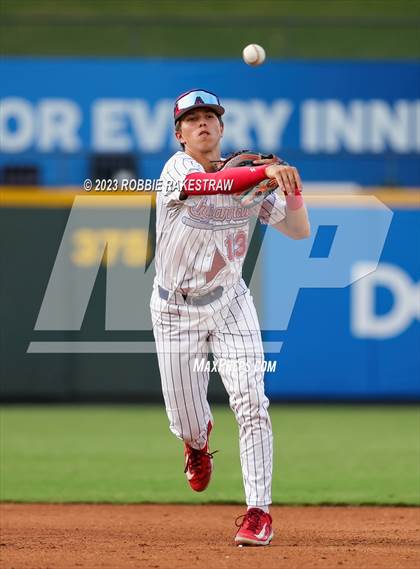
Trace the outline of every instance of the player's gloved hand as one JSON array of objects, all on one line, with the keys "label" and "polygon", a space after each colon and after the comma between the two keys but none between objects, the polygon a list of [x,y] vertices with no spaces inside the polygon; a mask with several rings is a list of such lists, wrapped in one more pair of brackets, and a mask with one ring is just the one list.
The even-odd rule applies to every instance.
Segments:
[{"label": "player's gloved hand", "polygon": [[262,157],[255,160],[253,162],[254,165],[275,164],[287,164],[285,161],[275,155],[271,154],[267,155],[261,155]]},{"label": "player's gloved hand", "polygon": [[[255,165],[274,164],[278,165],[286,163],[276,156],[257,153],[246,150],[243,150],[230,155],[224,160],[218,163],[218,170],[236,167],[251,167]],[[267,176],[267,178],[255,186],[244,191],[232,194],[233,198],[240,203],[242,207],[250,208],[260,203],[271,193],[278,187],[278,182],[275,176]]]}]

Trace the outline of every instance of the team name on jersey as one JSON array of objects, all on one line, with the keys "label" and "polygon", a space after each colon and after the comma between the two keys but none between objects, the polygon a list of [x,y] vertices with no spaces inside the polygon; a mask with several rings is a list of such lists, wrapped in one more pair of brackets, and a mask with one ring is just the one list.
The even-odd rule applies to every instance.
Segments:
[{"label": "team name on jersey", "polygon": [[251,211],[249,209],[232,205],[228,206],[217,206],[208,203],[204,200],[200,200],[200,202],[194,206],[188,208],[188,213],[191,218],[196,221],[209,222],[213,221],[222,222],[242,222],[248,220],[251,215]]}]

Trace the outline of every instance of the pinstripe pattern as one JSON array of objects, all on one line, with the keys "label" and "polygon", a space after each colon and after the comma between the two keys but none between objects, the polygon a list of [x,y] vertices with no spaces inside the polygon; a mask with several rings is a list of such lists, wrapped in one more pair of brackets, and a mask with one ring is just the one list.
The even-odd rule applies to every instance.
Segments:
[{"label": "pinstripe pattern", "polygon": [[[262,223],[274,224],[285,217],[285,204],[277,194],[273,193],[260,205],[248,210],[239,207],[238,203],[229,195],[193,196],[183,201],[179,200],[181,184],[189,173],[205,171],[201,165],[184,152],[177,152],[165,165],[161,174],[164,190],[157,195],[156,212],[156,228],[157,232],[155,261],[157,280],[162,287],[170,291],[192,292],[203,294],[218,286],[231,287],[240,279],[246,250],[240,255],[229,258],[226,241],[235,237],[239,231],[245,233],[246,248],[249,240],[249,216],[256,215]],[[225,265],[210,281],[205,277],[211,270],[216,248],[225,261]],[[167,184],[175,184],[169,188]]]},{"label": "pinstripe pattern", "polygon": [[[263,373],[261,369],[264,358],[262,343],[256,312],[249,291],[241,279],[236,285],[227,290],[223,297],[208,305],[202,306],[192,306],[185,303],[168,302],[160,298],[155,289],[152,296],[151,308],[163,394],[172,433],[195,448],[203,448],[206,442],[208,421],[213,421],[207,398],[209,371],[194,371],[194,360],[207,359],[208,349],[212,350],[215,362],[226,362],[218,369],[229,398],[229,402],[239,425],[240,454],[247,505],[261,506],[271,504],[272,452],[272,435],[270,418],[267,411],[269,403],[264,393]],[[237,362],[242,362],[249,367],[239,366]]]},{"label": "pinstripe pattern", "polygon": [[[271,503],[272,455],[273,449],[271,424],[268,412],[269,402],[265,395],[262,367],[264,356],[260,329],[256,312],[249,290],[241,277],[243,263],[248,245],[249,215],[257,215],[261,223],[270,224],[276,223],[285,217],[285,204],[277,194],[272,194],[257,207],[244,211],[230,195],[196,196],[180,202],[178,190],[171,192],[165,191],[157,196],[156,227],[156,275],[151,302],[152,319],[164,399],[171,430],[177,437],[196,448],[203,448],[206,443],[208,422],[213,420],[207,399],[209,373],[205,368],[197,369],[195,364],[207,358],[211,349],[239,427],[240,457],[247,505],[266,506]],[[183,152],[177,152],[165,165],[161,177],[165,181],[183,181],[188,172],[203,171],[202,166]],[[180,293],[203,294],[220,285],[224,288],[223,296],[209,304],[201,306],[187,304]],[[225,264],[219,271],[211,272],[211,280],[207,281],[206,276],[211,270],[216,247]],[[232,246],[239,231],[243,245],[240,255]],[[158,295],[158,285],[169,291],[169,298],[165,300]]]}]

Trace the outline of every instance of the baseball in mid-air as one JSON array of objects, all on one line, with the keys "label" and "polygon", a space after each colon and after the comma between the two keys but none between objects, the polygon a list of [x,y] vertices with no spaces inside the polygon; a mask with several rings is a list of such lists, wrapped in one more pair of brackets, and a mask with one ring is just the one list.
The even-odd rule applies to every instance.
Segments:
[{"label": "baseball in mid-air", "polygon": [[257,66],[263,64],[265,60],[266,56],[265,51],[263,47],[257,44],[249,44],[244,48],[242,53],[244,62],[249,65],[253,66]]}]

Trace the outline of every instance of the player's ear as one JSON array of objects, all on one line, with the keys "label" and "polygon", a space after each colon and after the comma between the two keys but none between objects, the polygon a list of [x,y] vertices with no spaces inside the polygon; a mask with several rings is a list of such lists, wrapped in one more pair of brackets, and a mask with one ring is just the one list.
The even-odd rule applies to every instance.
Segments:
[{"label": "player's ear", "polygon": [[179,143],[180,142],[181,144],[185,144],[185,140],[184,140],[182,135],[179,129],[175,131],[175,136]]},{"label": "player's ear", "polygon": [[219,121],[221,129],[221,137],[223,137],[224,131],[224,124],[222,120],[220,118]]}]

